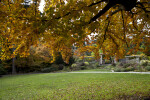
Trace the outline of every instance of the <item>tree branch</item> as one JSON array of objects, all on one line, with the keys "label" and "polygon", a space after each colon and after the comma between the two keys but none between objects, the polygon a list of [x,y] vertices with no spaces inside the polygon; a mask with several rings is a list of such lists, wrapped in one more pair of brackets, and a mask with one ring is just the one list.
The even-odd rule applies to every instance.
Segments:
[{"label": "tree branch", "polygon": [[140,8],[146,12],[146,13],[149,12],[150,12],[150,11],[146,10],[146,9],[143,4],[144,3],[138,2],[137,1],[137,5],[140,5],[142,7],[136,6],[136,7]]},{"label": "tree branch", "polygon": [[108,23],[106,27],[105,32],[103,36],[103,41],[100,47],[101,47],[104,42],[106,39],[106,33],[107,33],[110,22],[110,20],[108,20]]},{"label": "tree branch", "polygon": [[97,14],[92,18],[91,19],[89,22],[89,24],[94,21],[102,15],[112,7],[112,4],[108,3],[103,9],[98,12],[98,14]]},{"label": "tree branch", "polygon": [[131,16],[133,20],[132,19],[132,24],[135,29],[138,30],[136,26],[135,27],[134,17],[133,19],[134,13],[133,14],[131,10],[131,12],[132,16]]},{"label": "tree branch", "polygon": [[[73,10],[69,12],[62,16],[57,17],[54,19],[59,19],[66,16],[70,15],[73,11],[79,11],[84,8],[84,7],[81,7],[81,8],[77,10]],[[99,1],[95,3],[89,4],[91,5],[85,6],[86,7],[90,7],[98,4],[102,2],[107,1],[108,0],[103,0]]]},{"label": "tree branch", "polygon": [[108,16],[106,20],[107,20],[112,16],[118,12],[122,10],[123,9],[118,9],[116,10],[109,15],[111,16]]},{"label": "tree branch", "polygon": [[121,10],[122,19],[123,25],[123,29],[124,33],[123,31],[124,35],[124,39],[127,46],[128,47],[129,47],[127,41],[126,40],[125,27],[124,18],[123,14],[123,10]]},{"label": "tree branch", "polygon": [[90,4],[88,7],[90,7],[98,4],[102,2],[106,1],[108,0],[103,0],[99,1],[95,3]]}]

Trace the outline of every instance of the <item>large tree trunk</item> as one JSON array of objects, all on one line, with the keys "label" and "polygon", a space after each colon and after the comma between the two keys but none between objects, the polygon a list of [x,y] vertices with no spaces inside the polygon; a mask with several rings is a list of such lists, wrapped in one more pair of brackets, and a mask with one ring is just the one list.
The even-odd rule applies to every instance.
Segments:
[{"label": "large tree trunk", "polygon": [[[12,63],[12,74],[16,74],[16,73],[15,60],[16,58],[14,56]],[[13,53],[15,49],[16,48],[13,48]]]}]

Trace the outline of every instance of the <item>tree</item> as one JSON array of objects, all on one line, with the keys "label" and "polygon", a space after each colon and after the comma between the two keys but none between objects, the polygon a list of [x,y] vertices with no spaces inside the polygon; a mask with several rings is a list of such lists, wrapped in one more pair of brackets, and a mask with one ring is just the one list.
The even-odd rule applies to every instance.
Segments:
[{"label": "tree", "polygon": [[[126,50],[131,44],[135,46],[132,48],[136,51],[139,50],[140,45],[139,45],[142,41],[143,37],[149,37],[150,37],[149,29],[150,27],[150,22],[149,18],[150,14],[150,4],[149,0],[93,0],[54,0],[48,1],[50,0],[45,0],[45,6],[44,11],[42,15],[37,9],[38,5],[39,7],[40,0],[36,0],[37,4],[31,4],[28,9],[24,8],[21,4],[23,0],[18,0],[13,3],[9,1],[1,1],[0,6],[1,7],[0,12],[2,16],[0,16],[0,21],[1,19],[0,26],[1,24],[0,31],[2,33],[1,37],[4,38],[1,40],[2,50],[2,59],[9,58],[18,54],[22,56],[28,55],[29,47],[33,45],[37,45],[40,38],[43,42],[51,50],[50,52],[55,60],[56,52],[61,52],[63,58],[67,63],[72,53],[71,47],[74,43],[79,47],[83,47],[83,41],[86,37],[92,33],[97,33],[94,38],[97,40],[97,48],[101,48],[104,52],[106,56],[113,55],[119,58],[126,54]],[[7,48],[10,48],[12,44],[16,44],[16,49],[12,55],[7,52]],[[9,27],[13,27],[10,29],[13,31],[9,31]],[[4,37],[8,37],[5,40]],[[149,41],[149,38],[145,41]]]}]

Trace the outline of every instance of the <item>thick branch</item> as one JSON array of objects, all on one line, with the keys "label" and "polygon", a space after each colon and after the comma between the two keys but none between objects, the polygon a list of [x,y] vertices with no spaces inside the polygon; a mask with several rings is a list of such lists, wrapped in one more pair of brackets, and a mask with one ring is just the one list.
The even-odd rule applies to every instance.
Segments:
[{"label": "thick branch", "polygon": [[101,16],[106,12],[112,7],[119,4],[120,5],[122,5],[125,9],[127,11],[131,11],[132,8],[136,6],[136,4],[137,0],[108,0],[108,4],[101,10],[100,10],[98,14],[97,14],[92,18],[91,19],[89,23],[93,22],[94,21]]},{"label": "thick branch", "polygon": [[[77,10],[73,10],[69,12],[62,16],[57,17],[54,19],[59,19],[66,16],[70,15],[73,11],[79,11],[84,8],[84,7],[81,7],[81,8]],[[85,6],[86,7],[91,7],[105,1],[108,1],[106,0],[102,0],[100,1],[99,1],[95,3],[89,4],[91,5]]]},{"label": "thick branch", "polygon": [[108,16],[106,20],[107,20],[112,16],[118,12],[122,10],[123,9],[118,9],[116,10],[109,15],[111,16]]},{"label": "thick branch", "polygon": [[89,23],[89,24],[94,21],[102,15],[112,7],[112,4],[108,3],[102,10],[100,10],[98,14],[97,14],[92,18],[91,19]]},{"label": "thick branch", "polygon": [[124,39],[126,43],[126,44],[128,48],[128,44],[126,40],[125,27],[124,19],[123,12],[121,9],[122,19],[123,25],[123,29],[124,33],[123,31],[124,35]]},{"label": "thick branch", "polygon": [[95,3],[90,4],[88,7],[90,7],[98,4],[102,2],[106,1],[108,0],[103,0],[99,1]]}]

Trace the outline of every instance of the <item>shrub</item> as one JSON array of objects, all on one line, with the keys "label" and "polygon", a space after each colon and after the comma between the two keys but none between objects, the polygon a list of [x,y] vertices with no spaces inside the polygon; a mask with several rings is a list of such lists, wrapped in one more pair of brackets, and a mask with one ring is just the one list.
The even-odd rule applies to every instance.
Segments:
[{"label": "shrub", "polygon": [[131,68],[125,68],[118,67],[114,68],[114,71],[117,72],[124,72],[131,71]]},{"label": "shrub", "polygon": [[130,66],[132,64],[128,63],[124,63],[126,64],[123,64],[123,68],[126,68]]},{"label": "shrub", "polygon": [[112,66],[115,67],[117,65],[114,63],[112,63]]},{"label": "shrub", "polygon": [[100,67],[99,62],[97,62],[93,65],[95,65],[95,67]]},{"label": "shrub", "polygon": [[69,59],[69,65],[72,65],[75,61],[75,59],[72,55]]},{"label": "shrub", "polygon": [[121,68],[115,68],[114,71],[117,72],[121,72],[122,71]]},{"label": "shrub", "polygon": [[114,67],[110,65],[106,66],[105,68],[110,70],[111,69]]},{"label": "shrub", "polygon": [[96,69],[97,67],[97,65],[96,64],[92,64],[88,67],[91,69]]},{"label": "shrub", "polygon": [[125,68],[126,73],[127,72],[130,71],[134,71],[135,69],[135,68],[130,66],[130,67]]},{"label": "shrub", "polygon": [[150,61],[150,56],[148,56],[148,60]]},{"label": "shrub", "polygon": [[87,67],[85,66],[81,66],[81,70],[87,69]]},{"label": "shrub", "polygon": [[107,60],[106,58],[105,63],[106,64],[110,64],[111,62],[111,60]]},{"label": "shrub", "polygon": [[82,59],[78,58],[75,58],[75,62],[82,62]]},{"label": "shrub", "polygon": [[72,64],[71,67],[74,68],[72,67],[77,67],[77,64]]},{"label": "shrub", "polygon": [[64,64],[64,62],[62,56],[60,52],[58,52],[58,54],[55,60],[55,64]]},{"label": "shrub", "polygon": [[95,59],[95,58],[91,56],[87,57],[85,57],[85,61],[91,62],[96,60]]},{"label": "shrub", "polygon": [[89,62],[84,62],[85,67],[86,66],[89,66]]},{"label": "shrub", "polygon": [[123,65],[123,63],[118,62],[116,65],[116,67],[122,67]]},{"label": "shrub", "polygon": [[45,68],[41,70],[41,72],[46,73],[53,71],[52,70],[52,68],[50,67],[46,68]]},{"label": "shrub", "polygon": [[41,70],[42,68],[42,66],[34,65],[36,66],[30,66],[29,71],[29,72],[33,72],[36,71],[37,72]]},{"label": "shrub", "polygon": [[82,67],[76,64],[72,64],[70,69],[73,70],[80,70],[81,68]]},{"label": "shrub", "polygon": [[148,71],[150,71],[150,66],[146,66],[145,69]]},{"label": "shrub", "polygon": [[126,72],[126,69],[125,68],[121,68],[121,72]]},{"label": "shrub", "polygon": [[63,71],[71,71],[71,68],[67,67],[69,66],[64,66]]},{"label": "shrub", "polygon": [[58,67],[59,65],[58,70],[62,70],[64,67],[64,65],[63,64],[59,64]]},{"label": "shrub", "polygon": [[39,65],[44,68],[52,66],[51,65],[51,63],[44,62]]},{"label": "shrub", "polygon": [[51,66],[55,72],[56,71],[57,71],[59,67],[57,64],[52,64]]},{"label": "shrub", "polygon": [[148,66],[150,66],[150,61],[148,61]]},{"label": "shrub", "polygon": [[55,64],[52,64],[51,66],[43,69],[40,71],[45,73],[57,71],[59,70],[59,66]]},{"label": "shrub", "polygon": [[2,64],[0,64],[0,75],[2,75],[6,74],[6,70],[4,68]]},{"label": "shrub", "polygon": [[84,66],[84,64],[85,63],[81,62],[76,65],[80,66]]},{"label": "shrub", "polygon": [[145,66],[147,66],[149,61],[147,60],[141,60],[140,63],[140,65]]},{"label": "shrub", "polygon": [[144,71],[143,68],[143,66],[139,65],[137,66],[136,67],[136,71],[140,71],[140,72]]}]

